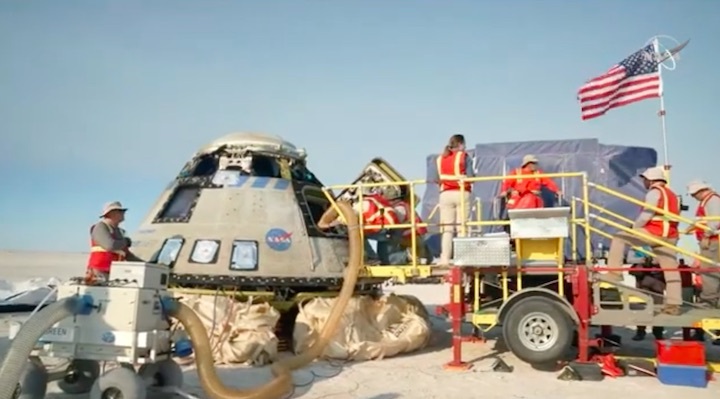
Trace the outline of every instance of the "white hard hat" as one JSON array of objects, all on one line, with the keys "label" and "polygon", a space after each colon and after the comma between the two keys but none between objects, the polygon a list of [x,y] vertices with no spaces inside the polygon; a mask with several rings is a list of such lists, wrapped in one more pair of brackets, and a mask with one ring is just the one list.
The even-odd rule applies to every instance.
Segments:
[{"label": "white hard hat", "polygon": [[646,169],[642,174],[641,172],[640,176],[648,180],[653,181],[659,180],[666,181],[666,177],[664,171],[661,167],[653,167]]},{"label": "white hard hat", "polygon": [[122,206],[121,202],[117,201],[112,201],[114,202],[109,202],[104,205],[100,217],[104,217],[105,216],[112,211],[119,210],[119,211],[124,212],[128,210]]},{"label": "white hard hat", "polygon": [[537,158],[533,155],[525,155],[523,158],[522,162],[522,166],[524,166],[530,163],[537,163],[539,162]]},{"label": "white hard hat", "polygon": [[711,188],[710,185],[703,181],[698,179],[699,180],[692,180],[689,184],[688,182],[687,188],[688,194],[693,195],[697,193],[702,190]]}]

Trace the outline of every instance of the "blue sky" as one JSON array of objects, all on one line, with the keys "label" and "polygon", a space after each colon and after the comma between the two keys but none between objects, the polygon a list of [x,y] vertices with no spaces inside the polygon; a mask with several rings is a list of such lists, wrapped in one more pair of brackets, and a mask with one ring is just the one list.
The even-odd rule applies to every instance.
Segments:
[{"label": "blue sky", "polygon": [[603,118],[581,123],[575,90],[587,79],[602,72],[643,45],[653,35],[664,32],[681,40],[692,38],[676,71],[664,74],[670,154],[675,185],[680,191],[692,177],[701,177],[720,187],[717,166],[720,139],[716,116],[720,98],[718,39],[720,35],[720,1],[520,1],[378,1],[96,1],[0,1],[0,178],[0,249],[86,250],[88,229],[104,202],[119,199],[130,208],[126,227],[132,231],[160,192],[199,145],[231,131],[252,130],[278,134],[308,149],[311,169],[327,184],[348,182],[374,155],[386,158],[408,177],[424,177],[425,155],[438,151],[451,133],[463,132],[471,143],[573,138],[598,138],[607,143],[662,147],[656,101],[648,101],[610,112]]}]

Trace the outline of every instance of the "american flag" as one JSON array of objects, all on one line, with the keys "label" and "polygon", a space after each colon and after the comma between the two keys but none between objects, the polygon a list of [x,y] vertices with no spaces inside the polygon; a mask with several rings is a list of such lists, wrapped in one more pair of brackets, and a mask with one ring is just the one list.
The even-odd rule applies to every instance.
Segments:
[{"label": "american flag", "polygon": [[578,97],[581,106],[582,120],[587,120],[601,116],[611,109],[623,106],[646,99],[659,97],[661,93],[661,82],[658,58],[652,44],[650,44],[631,55],[613,67],[604,74],[594,78],[583,85],[578,92]]}]

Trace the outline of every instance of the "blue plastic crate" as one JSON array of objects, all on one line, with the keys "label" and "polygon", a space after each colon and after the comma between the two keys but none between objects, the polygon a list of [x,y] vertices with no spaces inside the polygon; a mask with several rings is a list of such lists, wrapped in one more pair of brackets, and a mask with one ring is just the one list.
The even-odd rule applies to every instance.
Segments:
[{"label": "blue plastic crate", "polygon": [[663,384],[670,385],[696,387],[705,388],[708,384],[708,371],[706,366],[691,366],[659,363],[657,366],[657,374],[659,381]]}]

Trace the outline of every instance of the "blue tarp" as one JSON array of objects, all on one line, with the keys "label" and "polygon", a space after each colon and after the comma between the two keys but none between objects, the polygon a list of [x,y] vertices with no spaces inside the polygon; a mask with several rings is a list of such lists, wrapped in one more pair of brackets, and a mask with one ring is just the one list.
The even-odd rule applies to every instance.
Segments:
[{"label": "blue tarp", "polygon": [[[519,166],[524,155],[531,154],[539,158],[539,166],[545,173],[584,172],[588,173],[588,180],[640,200],[644,198],[645,190],[638,175],[645,169],[657,165],[657,152],[651,148],[610,145],[601,144],[598,139],[581,139],[575,140],[536,141],[508,143],[478,144],[473,151],[469,151],[475,160],[475,176],[501,176]],[[473,204],[480,198],[482,213],[482,220],[497,220],[502,214],[500,203],[496,198],[500,190],[500,181],[474,183],[473,189]],[[590,190],[590,201],[611,211],[634,220],[639,211],[638,206],[594,190]],[[429,218],[438,201],[438,187],[431,184],[426,188],[422,202],[421,213],[423,219],[433,223],[438,223],[438,213],[434,212],[433,217]],[[562,191],[565,202],[574,197],[582,197],[582,181],[578,178],[554,179]],[[436,159],[438,155],[434,154],[427,157],[427,181],[437,181]],[[595,234],[591,236],[594,248],[601,243],[607,247],[608,240]],[[583,246],[584,238],[582,230],[578,232],[580,256],[584,256]],[[616,230],[594,221],[594,226],[612,234]],[[428,244],[436,253],[437,245],[437,237],[432,237]],[[546,206],[554,206],[551,195],[545,192]],[[578,206],[578,217],[583,217],[582,209]],[[474,220],[477,206],[472,208],[472,216]],[[568,256],[572,244],[568,242]],[[483,231],[493,231],[497,229],[487,228]]]}]

